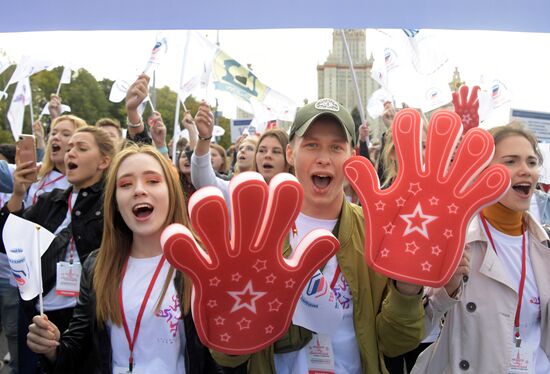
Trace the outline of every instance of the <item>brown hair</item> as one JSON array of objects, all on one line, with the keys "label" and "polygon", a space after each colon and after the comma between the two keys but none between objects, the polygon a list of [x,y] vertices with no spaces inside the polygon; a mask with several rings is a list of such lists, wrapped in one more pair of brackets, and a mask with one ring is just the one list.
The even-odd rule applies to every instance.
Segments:
[{"label": "brown hair", "polygon": [[530,130],[526,128],[522,122],[518,121],[513,121],[507,125],[495,127],[488,130],[491,135],[493,136],[495,147],[504,139],[511,136],[519,136],[523,137],[530,143],[535,154],[537,156],[539,165],[542,165],[543,161],[543,157],[541,152],[538,146],[538,141],[534,134]]},{"label": "brown hair", "polygon": [[[237,150],[237,156],[241,145],[242,147],[245,143],[249,143],[254,146],[255,150],[257,149],[258,145],[258,138],[255,136],[247,136],[246,138],[239,143],[239,147]],[[237,158],[235,165],[234,171],[234,175],[242,171],[238,169],[238,160]],[[254,157],[253,159],[253,169],[254,167]]]},{"label": "brown hair", "polygon": [[215,151],[219,154],[223,161],[219,171],[218,172],[223,174],[227,173],[228,169],[228,162],[225,149],[221,146],[215,143],[211,143],[210,145],[210,149]]},{"label": "brown hair", "polygon": [[268,137],[272,137],[276,139],[282,147],[282,151],[285,163],[285,164],[289,169],[289,173],[292,168],[287,159],[286,154],[286,149],[289,142],[289,138],[288,134],[284,130],[277,128],[266,131],[262,134],[259,139],[256,149],[254,153],[253,165],[254,171],[258,171],[256,161],[256,157],[258,153],[259,148],[263,140]]},{"label": "brown hair", "polygon": [[[42,178],[51,171],[52,171],[55,165],[53,163],[51,159],[51,137],[49,137],[42,163],[40,170],[38,174],[38,179]],[[53,120],[50,129],[50,133],[60,122],[65,121],[70,121],[73,125],[75,131],[82,127],[87,126],[87,123],[82,119],[76,116],[72,115],[61,115]]]},{"label": "brown hair", "polygon": [[[129,157],[136,154],[144,154],[152,156],[162,167],[168,188],[169,208],[165,223],[166,226],[172,223],[178,223],[190,227],[178,174],[176,170],[166,158],[152,146],[140,146],[132,144],[118,153],[109,171],[104,190],[104,201],[103,205],[104,217],[103,236],[94,272],[93,282],[96,295],[96,312],[98,323],[103,324],[108,320],[114,324],[120,326],[122,319],[118,298],[118,291],[122,281],[122,268],[130,253],[133,237],[133,233],[126,224],[117,208],[116,195],[116,176],[122,162]],[[192,282],[184,273],[182,309],[185,314],[189,313]],[[174,270],[171,266],[165,281],[156,309],[159,307],[170,283]]]}]

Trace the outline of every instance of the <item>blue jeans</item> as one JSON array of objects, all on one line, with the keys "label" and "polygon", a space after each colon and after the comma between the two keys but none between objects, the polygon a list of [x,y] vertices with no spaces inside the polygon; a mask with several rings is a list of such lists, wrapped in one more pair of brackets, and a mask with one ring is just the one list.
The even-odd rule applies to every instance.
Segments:
[{"label": "blue jeans", "polygon": [[2,327],[8,342],[8,348],[11,358],[10,364],[9,364],[12,374],[18,373],[18,324],[19,302],[19,293],[17,288],[9,284],[9,280],[4,278],[0,278],[0,311]]}]

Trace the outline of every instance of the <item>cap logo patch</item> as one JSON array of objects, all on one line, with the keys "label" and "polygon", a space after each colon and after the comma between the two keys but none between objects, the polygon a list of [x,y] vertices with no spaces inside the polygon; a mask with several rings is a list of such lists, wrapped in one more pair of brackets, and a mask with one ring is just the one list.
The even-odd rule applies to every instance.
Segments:
[{"label": "cap logo patch", "polygon": [[340,109],[339,103],[334,100],[329,98],[323,98],[325,99],[321,99],[316,102],[314,107],[318,110],[328,110],[336,112],[338,112]]}]

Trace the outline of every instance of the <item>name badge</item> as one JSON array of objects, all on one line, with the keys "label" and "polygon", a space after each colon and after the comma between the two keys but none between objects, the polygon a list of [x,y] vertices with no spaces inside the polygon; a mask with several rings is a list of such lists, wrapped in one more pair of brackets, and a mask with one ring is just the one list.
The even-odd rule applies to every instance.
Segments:
[{"label": "name badge", "polygon": [[514,346],[512,356],[508,371],[508,374],[535,374],[534,369],[535,364],[534,361],[534,351],[531,347],[526,344],[522,344],[519,348]]},{"label": "name badge", "polygon": [[134,366],[133,370],[130,372],[128,368],[128,366],[124,367],[120,366],[114,366],[113,373],[120,374],[145,374],[145,372]]},{"label": "name badge", "polygon": [[308,374],[335,374],[334,363],[334,356],[330,336],[325,334],[313,334],[312,340],[308,344],[306,347],[308,370]]},{"label": "name badge", "polygon": [[79,295],[80,280],[82,268],[80,263],[75,263],[71,264],[63,261],[57,263],[56,290],[56,294],[63,296],[71,297],[75,297]]}]

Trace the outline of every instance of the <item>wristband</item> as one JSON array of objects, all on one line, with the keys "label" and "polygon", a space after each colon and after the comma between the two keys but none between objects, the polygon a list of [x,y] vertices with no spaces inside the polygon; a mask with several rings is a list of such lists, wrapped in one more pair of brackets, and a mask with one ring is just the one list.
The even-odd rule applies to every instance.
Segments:
[{"label": "wristband", "polygon": [[127,127],[130,128],[137,128],[143,125],[143,122],[141,118],[140,119],[139,123],[135,124],[131,123],[128,117],[127,118]]},{"label": "wristband", "polygon": [[168,154],[168,150],[167,146],[163,146],[161,147],[157,147],[157,150],[162,154]]},{"label": "wristband", "polygon": [[205,141],[210,141],[212,137],[212,135],[211,135],[208,137],[203,137],[199,135],[198,134],[198,139]]}]

